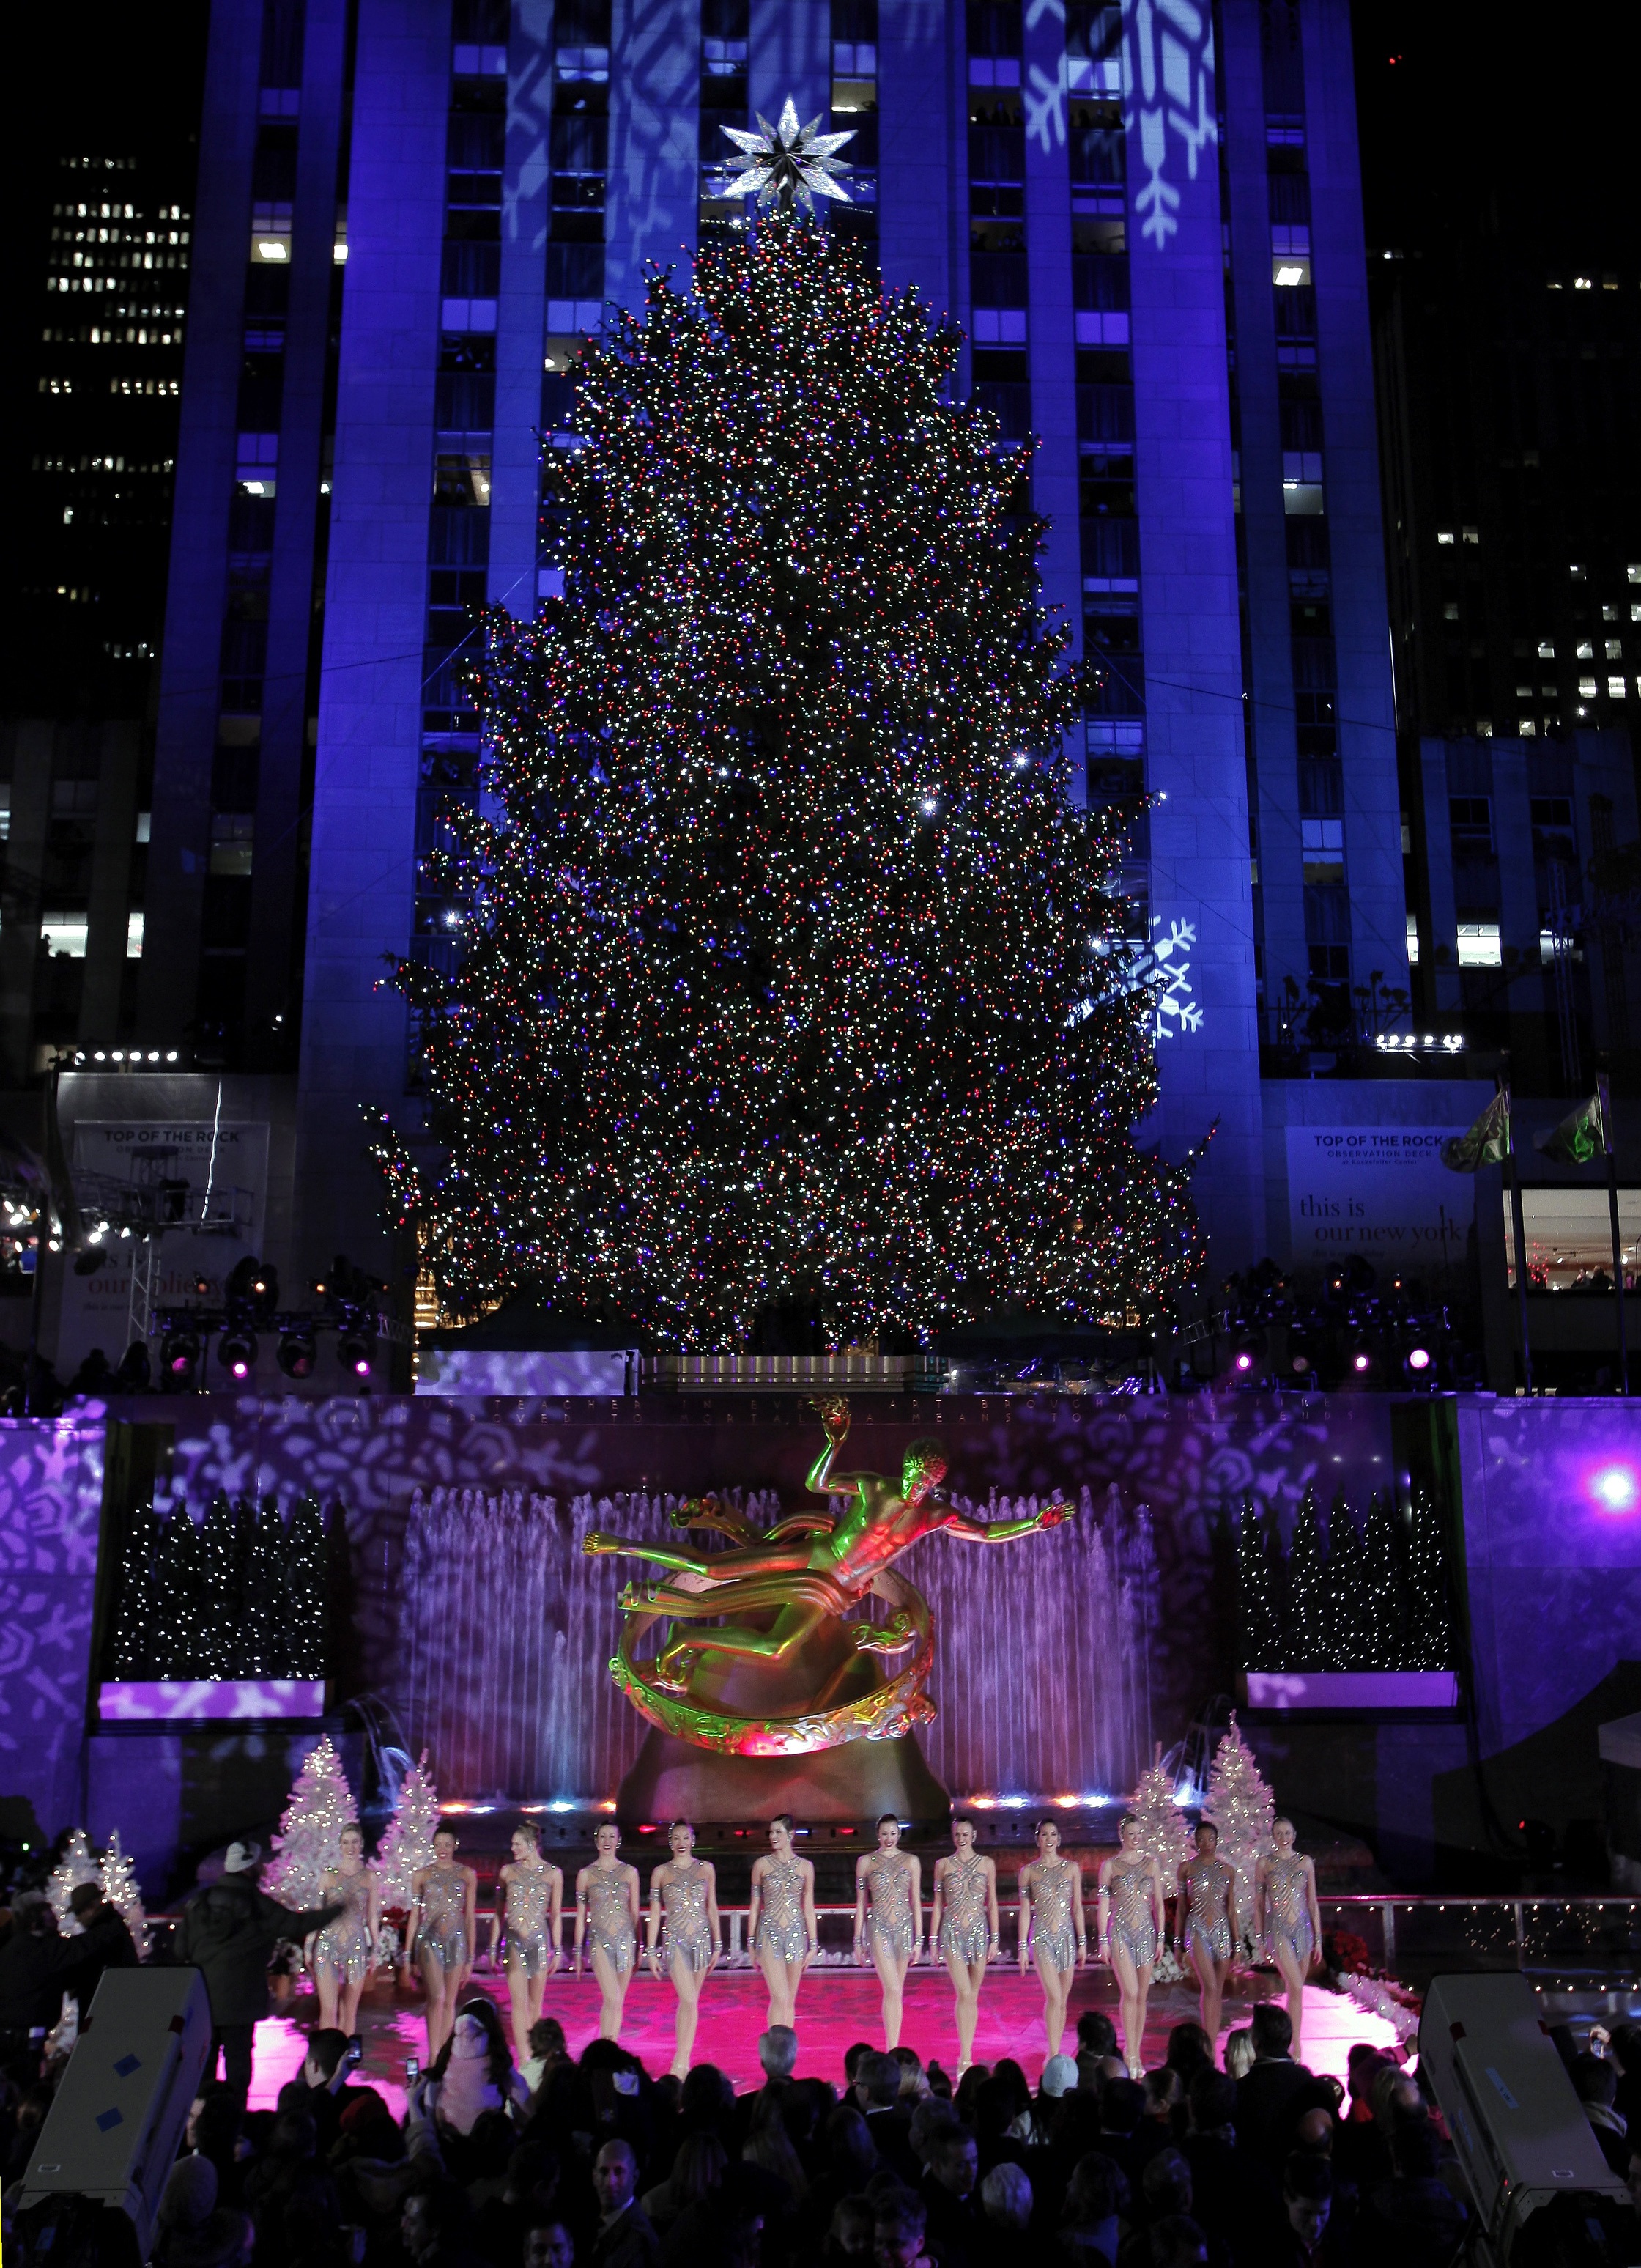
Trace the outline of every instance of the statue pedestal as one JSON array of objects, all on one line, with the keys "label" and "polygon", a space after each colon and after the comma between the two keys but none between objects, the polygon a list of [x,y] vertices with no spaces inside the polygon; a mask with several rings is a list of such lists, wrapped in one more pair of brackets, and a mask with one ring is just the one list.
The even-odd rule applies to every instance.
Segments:
[{"label": "statue pedestal", "polygon": [[928,1767],[914,1736],[887,1740],[860,1740],[806,1755],[758,1757],[716,1753],[652,1727],[617,1793],[617,1815],[622,1822],[751,1822],[788,1811],[801,1823],[871,1823],[886,1812],[905,1822],[944,1827],[951,1815],[951,1800]]}]

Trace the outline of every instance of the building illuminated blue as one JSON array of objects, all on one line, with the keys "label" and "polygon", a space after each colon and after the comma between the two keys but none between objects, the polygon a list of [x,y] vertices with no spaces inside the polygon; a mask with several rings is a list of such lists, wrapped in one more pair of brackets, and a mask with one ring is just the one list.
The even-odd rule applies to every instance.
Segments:
[{"label": "building illuminated blue", "polygon": [[1329,1067],[1363,991],[1406,990],[1406,915],[1347,0],[1136,0],[1127,7],[1066,0],[218,0],[213,12],[151,850],[141,1016],[144,1043],[215,1031],[227,1061],[274,1068],[298,1018],[296,1259],[358,1249],[376,1194],[352,1135],[362,1101],[408,1109],[405,1006],[379,987],[386,954],[453,949],[416,882],[438,799],[472,782],[477,725],[452,661],[484,599],[528,616],[551,582],[540,526],[539,454],[574,425],[570,361],[607,305],[638,305],[647,262],[682,266],[703,230],[727,225],[721,127],[796,107],[852,131],[851,203],[827,218],[966,331],[963,381],[994,409],[1009,441],[1036,433],[1035,502],[1050,519],[1045,594],[1107,667],[1075,752],[1090,800],[1154,796],[1123,867],[1132,936],[1158,977],[1162,1100],[1152,1133],[1175,1157],[1219,1125],[1199,1187],[1221,1271],[1265,1251],[1283,1197],[1265,1167],[1276,1070]]}]

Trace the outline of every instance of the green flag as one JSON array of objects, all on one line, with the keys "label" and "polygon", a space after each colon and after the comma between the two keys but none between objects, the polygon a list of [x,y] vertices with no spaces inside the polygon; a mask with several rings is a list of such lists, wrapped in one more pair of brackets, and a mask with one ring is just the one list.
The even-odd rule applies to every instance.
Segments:
[{"label": "green flag", "polygon": [[1484,1164],[1502,1162],[1512,1155],[1510,1089],[1503,1086],[1465,1135],[1449,1138],[1441,1147],[1442,1163],[1454,1172],[1473,1173]]},{"label": "green flag", "polygon": [[1601,1094],[1599,1090],[1580,1104],[1554,1129],[1534,1137],[1534,1148],[1549,1159],[1572,1165],[1585,1165],[1607,1153],[1608,1141]]}]

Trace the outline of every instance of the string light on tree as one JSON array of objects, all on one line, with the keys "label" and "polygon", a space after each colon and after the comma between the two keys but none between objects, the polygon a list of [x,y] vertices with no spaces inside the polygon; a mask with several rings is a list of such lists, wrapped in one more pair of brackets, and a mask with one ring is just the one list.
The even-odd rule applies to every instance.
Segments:
[{"label": "string light on tree", "polygon": [[1218,1745],[1211,1772],[1205,1815],[1218,1830],[1218,1856],[1236,1869],[1238,1911],[1247,1931],[1251,1926],[1253,1905],[1253,1870],[1258,1856],[1270,1845],[1275,1801],[1232,1711],[1229,1728]]},{"label": "string light on tree", "polygon": [[99,1865],[83,1828],[74,1829],[63,1854],[55,1866],[46,1886],[46,1895],[58,1922],[59,1933],[64,1935],[80,1934],[82,1926],[70,1911],[70,1901],[72,1891],[82,1883],[98,1883],[100,1879]]},{"label": "string light on tree", "polygon": [[272,1837],[275,1856],[264,1870],[261,1885],[268,1894],[296,1911],[320,1905],[321,1877],[339,1864],[341,1829],[357,1815],[341,1760],[327,1736],[322,1736],[303,1763],[277,1833]]},{"label": "string light on tree", "polygon": [[372,1868],[379,1879],[382,1911],[401,1910],[408,1913],[412,1903],[412,1878],[416,1871],[434,1861],[432,1837],[438,1822],[437,1793],[427,1768],[427,1751],[423,1750],[418,1762],[408,1764]]},{"label": "string light on tree", "polygon": [[101,1857],[98,1876],[104,1898],[123,1918],[140,1960],[147,1959],[150,1948],[148,1926],[132,1860],[124,1853],[117,1829],[111,1832],[108,1846]]},{"label": "string light on tree", "polygon": [[578,366],[578,450],[555,453],[548,473],[565,588],[529,626],[493,615],[482,679],[485,797],[449,814],[455,847],[425,868],[466,942],[456,974],[406,959],[391,978],[416,1009],[433,1153],[379,1119],[375,1143],[395,1224],[414,1228],[446,1314],[472,1317],[524,1287],[682,1350],[737,1350],[777,1305],[806,1307],[828,1344],[926,1341],[938,1326],[1016,1304],[1071,1320],[1149,1319],[1171,1307],[1199,1271],[1203,1243],[1181,1167],[1136,1148],[1130,1130],[1155,1101],[1152,992],[1128,983],[1115,825],[1072,802],[1064,747],[1083,711],[1065,630],[1041,610],[1028,452],[1004,452],[989,414],[946,397],[960,343],[909,290],[892,295],[802,212],[777,208],[701,252],[690,297],[654,277],[642,317],[622,313]]}]

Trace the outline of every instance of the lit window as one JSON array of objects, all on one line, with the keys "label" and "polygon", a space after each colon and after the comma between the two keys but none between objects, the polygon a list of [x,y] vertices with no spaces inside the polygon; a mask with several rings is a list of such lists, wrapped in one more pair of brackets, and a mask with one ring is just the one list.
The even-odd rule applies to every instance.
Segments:
[{"label": "lit window", "polygon": [[1626,569],[1627,579],[1631,583],[1641,584],[1641,564],[1629,564]]},{"label": "lit window", "polygon": [[1609,660],[1622,659],[1623,649],[1621,641],[1615,638],[1606,640],[1604,645],[1605,657]]},{"label": "lit window", "polygon": [[1453,531],[1438,531],[1436,540],[1439,546],[1453,546],[1455,541],[1455,536]]},{"label": "lit window", "polygon": [[1468,545],[1479,545],[1479,531],[1475,526],[1466,526],[1461,529],[1462,541]]},{"label": "lit window", "polygon": [[1625,698],[1626,689],[1626,681],[1623,675],[1609,675],[1607,680],[1607,691],[1609,698],[1621,699]]},{"label": "lit window", "polygon": [[1549,641],[1541,641],[1537,648],[1538,658],[1549,659],[1555,659],[1556,651],[1554,644]]},{"label": "lit window", "polygon": [[1306,285],[1311,280],[1309,261],[1286,257],[1273,257],[1273,283],[1278,286],[1287,288]]},{"label": "lit window", "polygon": [[44,911],[40,918],[40,936],[48,951],[55,955],[77,959],[86,957],[88,917],[85,911]]},{"label": "lit window", "polygon": [[1460,608],[1456,602],[1446,602],[1442,608],[1445,620],[1457,622],[1460,616]]},{"label": "lit window", "polygon": [[1320,482],[1294,482],[1284,479],[1283,491],[1284,514],[1288,516],[1322,516],[1325,512],[1325,498],[1323,488]]},{"label": "lit window", "polygon": [[1417,918],[1410,911],[1406,917],[1406,957],[1410,966],[1417,966],[1419,959],[1419,945]]},{"label": "lit window", "polygon": [[217,814],[212,815],[210,872],[213,876],[248,877],[253,871],[254,818],[251,814]]},{"label": "lit window", "polygon": [[1519,718],[1518,732],[1520,737],[1534,737],[1536,733],[1535,721],[1530,718]]},{"label": "lit window", "polygon": [[1586,701],[1595,698],[1598,693],[1597,681],[1592,676],[1581,676],[1578,681],[1578,693],[1581,699]]},{"label": "lit window", "polygon": [[1340,819],[1302,819],[1303,881],[1309,886],[1337,887],[1345,880],[1344,862],[1343,824]]},{"label": "lit window", "polygon": [[1502,966],[1502,946],[1499,924],[1496,922],[1487,923],[1460,923],[1457,931],[1457,961],[1461,968],[1498,968]]},{"label": "lit window", "polygon": [[1591,291],[1593,287],[1593,278],[1579,276],[1573,279],[1573,288],[1577,291]]},{"label": "lit window", "polygon": [[141,844],[147,844],[151,839],[151,813],[143,809],[136,814],[135,831],[135,843]]},{"label": "lit window", "polygon": [[126,957],[129,960],[140,959],[143,951],[144,930],[144,914],[143,909],[134,909],[129,913]]}]

